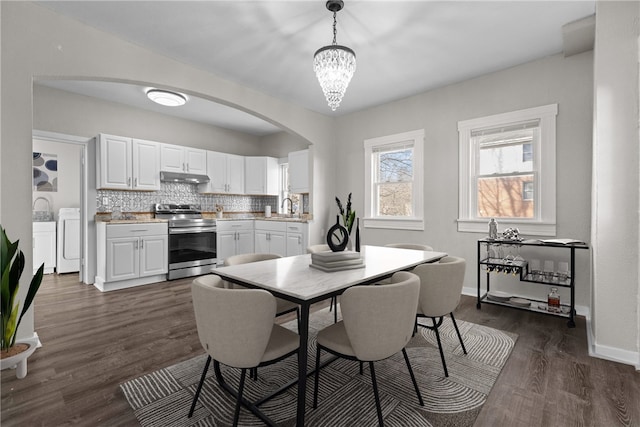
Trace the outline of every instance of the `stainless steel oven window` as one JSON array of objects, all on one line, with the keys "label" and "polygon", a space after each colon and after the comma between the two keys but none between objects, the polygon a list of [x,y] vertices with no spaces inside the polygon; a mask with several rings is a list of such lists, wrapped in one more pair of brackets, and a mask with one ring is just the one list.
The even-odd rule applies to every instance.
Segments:
[{"label": "stainless steel oven window", "polygon": [[205,260],[215,260],[217,256],[216,243],[216,232],[197,227],[186,227],[188,228],[171,229],[169,235],[169,265],[180,264]]}]

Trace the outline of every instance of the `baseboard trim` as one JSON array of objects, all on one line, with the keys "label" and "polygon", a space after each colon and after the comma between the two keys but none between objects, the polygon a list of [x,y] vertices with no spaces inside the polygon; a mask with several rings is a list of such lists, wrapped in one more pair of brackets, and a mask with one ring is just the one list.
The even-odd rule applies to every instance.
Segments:
[{"label": "baseboard trim", "polygon": [[[585,306],[576,305],[576,314],[585,317],[586,323],[586,330],[588,350],[588,356],[602,359],[634,366],[636,370],[640,371],[640,353],[621,349],[613,347],[596,344],[594,338],[589,307]],[[473,287],[463,287],[462,294],[468,296],[477,297],[477,288]]]}]

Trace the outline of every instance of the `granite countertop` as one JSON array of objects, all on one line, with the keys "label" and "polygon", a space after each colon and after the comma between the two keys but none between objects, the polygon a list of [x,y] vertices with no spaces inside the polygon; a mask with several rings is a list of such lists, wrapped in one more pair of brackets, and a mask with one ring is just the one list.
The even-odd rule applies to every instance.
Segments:
[{"label": "granite countertop", "polygon": [[268,217],[257,215],[253,215],[249,216],[240,216],[238,217],[228,216],[221,218],[217,218],[217,221],[226,221],[249,220],[263,220],[270,221],[287,222],[307,223],[311,220],[308,215],[300,217],[288,217],[274,216]]},{"label": "granite countertop", "polygon": [[99,213],[95,215],[95,222],[106,222],[112,224],[129,224],[152,223],[168,223],[168,220],[164,219],[157,219],[153,217],[153,214],[123,214],[123,219],[112,219],[111,214],[109,213]]},{"label": "granite countertop", "polygon": [[[307,223],[312,219],[308,213],[300,217],[278,216],[265,217],[264,215],[256,215],[248,213],[240,214],[228,213],[222,218],[216,218],[216,213],[208,213],[204,212],[203,218],[215,219],[218,221],[256,220],[288,222]],[[169,221],[165,219],[158,219],[154,218],[152,213],[124,214],[123,219],[112,219],[110,213],[99,213],[95,215],[95,222],[105,222],[113,224],[125,224],[148,223],[165,223]]]}]

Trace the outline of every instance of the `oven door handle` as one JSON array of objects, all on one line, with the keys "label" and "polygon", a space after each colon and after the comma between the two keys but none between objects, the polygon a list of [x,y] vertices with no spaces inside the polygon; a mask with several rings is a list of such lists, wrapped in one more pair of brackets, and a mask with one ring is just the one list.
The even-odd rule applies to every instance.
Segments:
[{"label": "oven door handle", "polygon": [[215,227],[180,227],[178,228],[170,228],[169,230],[169,234],[190,234],[199,233],[216,232],[217,228]]}]

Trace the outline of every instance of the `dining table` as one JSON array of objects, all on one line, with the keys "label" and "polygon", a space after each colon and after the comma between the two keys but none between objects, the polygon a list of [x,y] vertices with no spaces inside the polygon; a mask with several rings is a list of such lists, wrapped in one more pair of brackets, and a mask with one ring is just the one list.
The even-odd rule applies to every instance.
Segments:
[{"label": "dining table", "polygon": [[363,267],[334,271],[325,271],[309,266],[312,262],[311,254],[292,256],[214,269],[212,273],[219,276],[224,280],[247,287],[267,290],[277,297],[300,304],[299,323],[300,346],[298,364],[296,426],[304,426],[306,400],[306,388],[308,355],[309,319],[311,304],[339,295],[351,286],[373,284],[391,276],[396,272],[410,269],[420,264],[434,262],[448,255],[442,252],[395,248],[380,246],[362,245],[360,255],[363,261]]}]

